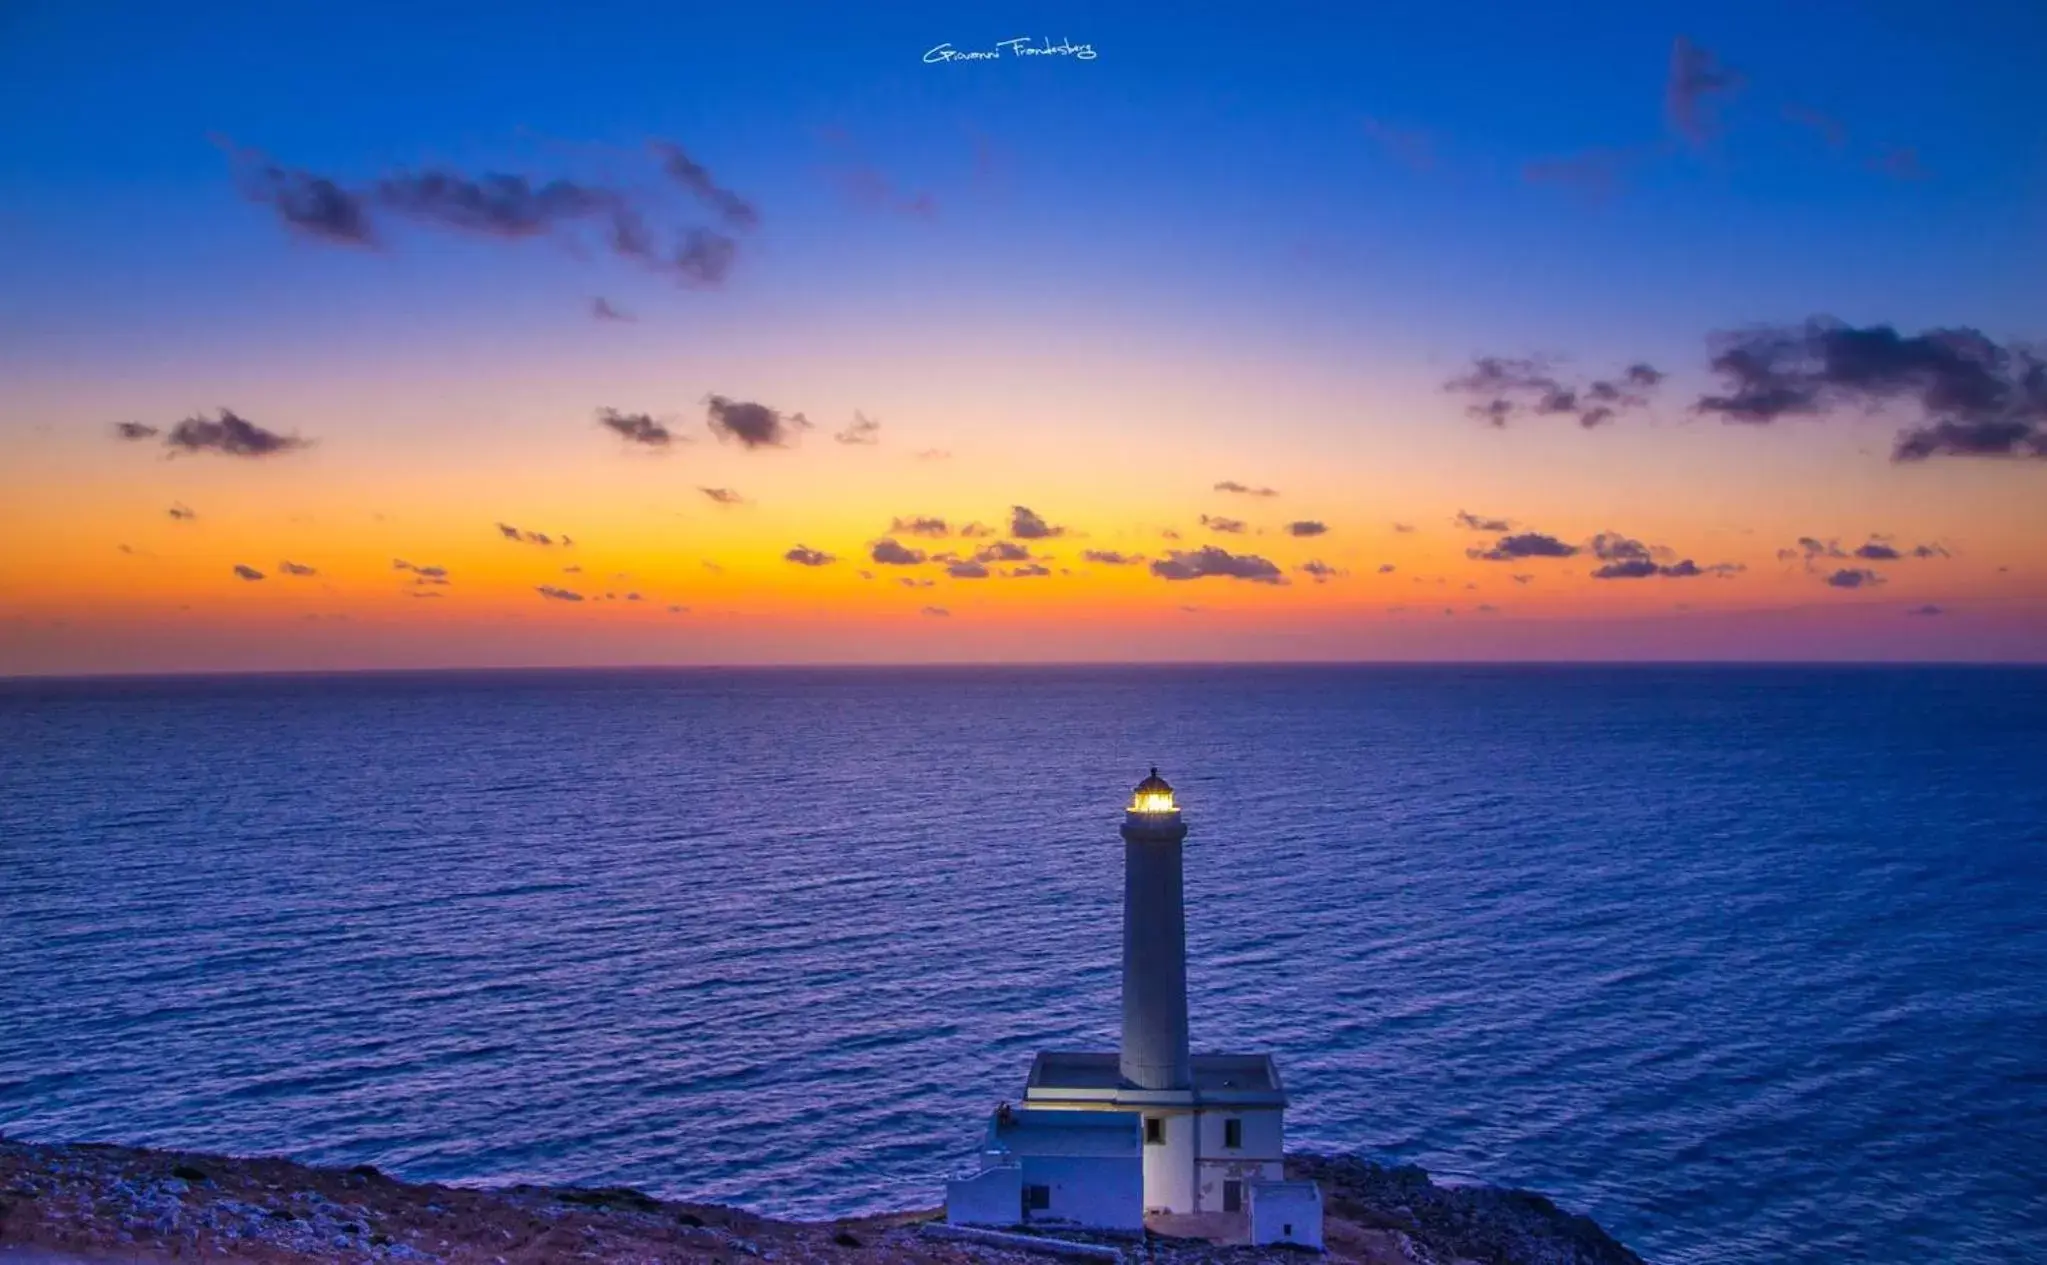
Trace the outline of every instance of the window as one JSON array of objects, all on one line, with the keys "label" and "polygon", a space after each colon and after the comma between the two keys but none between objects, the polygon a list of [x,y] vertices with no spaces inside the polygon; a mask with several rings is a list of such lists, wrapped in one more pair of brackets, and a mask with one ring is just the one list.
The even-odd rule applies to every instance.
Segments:
[{"label": "window", "polygon": [[1050,1185],[1032,1184],[1025,1186],[1024,1191],[1026,1211],[1048,1210],[1050,1206]]},{"label": "window", "polygon": [[1242,1147],[1242,1119],[1231,1118],[1224,1121],[1224,1147],[1234,1149]]},{"label": "window", "polygon": [[1227,1213],[1236,1213],[1242,1211],[1242,1203],[1243,1183],[1239,1181],[1224,1181],[1223,1186],[1223,1211]]},{"label": "window", "polygon": [[1290,1239],[1293,1235],[1293,1227],[1291,1223],[1283,1223],[1283,1236]]},{"label": "window", "polygon": [[1161,1117],[1146,1117],[1144,1121],[1144,1140],[1147,1145],[1163,1145],[1165,1141],[1165,1120]]}]

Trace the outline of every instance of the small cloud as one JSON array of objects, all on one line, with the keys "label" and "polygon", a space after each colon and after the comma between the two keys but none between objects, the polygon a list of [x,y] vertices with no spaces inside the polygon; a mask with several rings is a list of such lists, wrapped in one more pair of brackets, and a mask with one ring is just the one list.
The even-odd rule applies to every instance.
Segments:
[{"label": "small cloud", "polygon": [[1460,527],[1474,531],[1493,533],[1507,532],[1512,529],[1511,520],[1478,515],[1459,509],[1453,521]]},{"label": "small cloud", "polygon": [[995,528],[976,522],[970,522],[960,529],[959,534],[962,538],[970,539],[990,537],[997,534]]},{"label": "small cloud", "polygon": [[1083,561],[1105,565],[1117,566],[1132,565],[1142,562],[1143,558],[1137,555],[1128,555],[1115,551],[1089,549],[1082,552]]},{"label": "small cloud", "polygon": [[[554,546],[557,542],[555,538],[546,533],[525,530],[499,521],[495,526],[503,537],[514,542],[525,543],[548,547]],[[567,537],[562,537],[560,543],[566,546],[569,542]]]},{"label": "small cloud", "polygon": [[1287,533],[1296,537],[1311,537],[1325,534],[1328,530],[1326,524],[1313,520],[1302,520],[1288,523],[1285,527]]},{"label": "small cloud", "polygon": [[1509,561],[1535,557],[1563,558],[1574,556],[1580,552],[1579,548],[1542,533],[1529,532],[1502,537],[1489,549],[1466,549],[1466,556],[1476,560],[1497,561]]},{"label": "small cloud", "polygon": [[624,600],[631,602],[639,602],[643,600],[641,596],[638,592],[628,592]]},{"label": "small cloud", "polygon": [[317,570],[311,566],[286,560],[279,563],[278,569],[281,574],[297,577],[312,577],[318,574]]},{"label": "small cloud", "polygon": [[143,441],[157,436],[160,432],[156,427],[133,421],[114,423],[113,429],[117,438],[126,441]]},{"label": "small cloud", "polygon": [[1234,555],[1214,546],[1206,546],[1196,551],[1171,551],[1166,558],[1155,560],[1148,567],[1153,575],[1171,581],[1183,581],[1207,578],[1229,578],[1276,585],[1286,583],[1279,567],[1267,559],[1254,555]]},{"label": "small cloud", "polygon": [[1319,560],[1310,560],[1296,569],[1312,577],[1316,583],[1326,583],[1329,578],[1345,576],[1347,572]]},{"label": "small cloud", "polygon": [[1279,495],[1278,491],[1270,487],[1250,486],[1234,480],[1224,480],[1213,485],[1213,490],[1223,492],[1264,498],[1275,497]]},{"label": "small cloud", "polygon": [[1496,613],[1499,609],[1496,605],[1482,603],[1475,606],[1473,609],[1475,613],[1483,614]]},{"label": "small cloud", "polygon": [[927,556],[924,551],[903,546],[891,537],[884,537],[872,545],[870,555],[873,562],[886,565],[917,565],[927,561]]},{"label": "small cloud", "polygon": [[712,395],[707,398],[707,425],[720,440],[736,441],[746,449],[789,446],[802,431],[813,426],[801,413],[785,414],[760,403],[737,401],[718,395]]},{"label": "small cloud", "polygon": [[833,555],[799,544],[787,551],[784,555],[785,561],[807,567],[821,567],[837,561]]},{"label": "small cloud", "polygon": [[1864,568],[1843,568],[1835,571],[1826,578],[1825,583],[1833,587],[1851,589],[1875,586],[1882,583],[1882,577],[1874,571]]},{"label": "small cloud", "polygon": [[598,422],[628,442],[648,447],[665,448],[672,444],[676,438],[669,428],[646,413],[628,413],[610,408],[602,408],[597,413]]},{"label": "small cloud", "polygon": [[416,583],[447,584],[451,578],[445,567],[437,565],[416,565],[402,559],[393,559],[393,570],[414,573]]},{"label": "small cloud", "polygon": [[685,605],[674,604],[666,607],[666,612],[670,614],[683,614],[688,612],[690,608]]},{"label": "small cloud", "polygon": [[955,560],[946,566],[948,576],[955,579],[979,579],[988,578],[990,573],[987,567],[981,562],[969,560]]},{"label": "small cloud", "polygon": [[570,565],[562,568],[564,574],[580,574],[583,569],[580,565]]},{"label": "small cloud", "polygon": [[1008,571],[1007,575],[1013,578],[1024,578],[1050,576],[1050,569],[1040,564],[1031,563],[1025,565],[1014,567]]},{"label": "small cloud", "polygon": [[233,569],[233,574],[245,581],[261,581],[265,578],[264,574],[252,567],[242,564],[236,564]]},{"label": "small cloud", "polygon": [[1509,577],[1516,584],[1526,585],[1532,582],[1535,577],[1531,574],[1514,574]]},{"label": "small cloud", "polygon": [[734,490],[729,488],[700,486],[698,490],[714,503],[727,506],[743,504],[743,497]]},{"label": "small cloud", "polygon": [[928,605],[921,608],[921,614],[930,617],[941,618],[950,617],[951,613],[949,609],[933,605]]},{"label": "small cloud", "polygon": [[1243,534],[1246,530],[1246,524],[1241,520],[1202,514],[1199,520],[1203,526],[1212,531],[1223,534]]},{"label": "small cloud", "polygon": [[833,439],[840,444],[853,445],[873,445],[878,443],[879,421],[868,417],[856,410],[852,421],[844,428],[833,434]]},{"label": "small cloud", "polygon": [[631,322],[635,320],[633,316],[617,308],[601,295],[593,298],[590,307],[592,318],[602,322]]},{"label": "small cloud", "polygon": [[994,541],[978,550],[973,557],[978,562],[1018,562],[1028,560],[1031,556],[1028,547],[1008,541]]},{"label": "small cloud", "polygon": [[206,452],[245,458],[260,458],[305,448],[311,442],[295,436],[280,435],[245,419],[223,407],[216,417],[194,416],[178,422],[166,436],[165,445],[175,452],[193,453]]},{"label": "small cloud", "polygon": [[654,141],[649,144],[650,151],[659,161],[663,172],[704,205],[715,211],[727,226],[740,232],[756,228],[760,221],[759,212],[751,203],[732,191],[717,184],[707,169],[693,159],[678,145],[665,141]]},{"label": "small cloud", "polygon": [[1009,535],[1019,539],[1043,539],[1063,536],[1067,529],[1062,526],[1050,526],[1043,517],[1026,507],[1018,505],[1012,507],[1010,530]]},{"label": "small cloud", "polygon": [[929,448],[913,452],[914,458],[921,461],[939,461],[951,459],[952,453],[948,450],[933,448]]},{"label": "small cloud", "polygon": [[171,506],[167,511],[168,516],[174,521],[189,522],[196,519],[196,512],[180,503]]},{"label": "small cloud", "polygon": [[1872,561],[1898,561],[1903,556],[1895,546],[1887,542],[1873,539],[1857,548],[1854,552],[1855,558]]},{"label": "small cloud", "polygon": [[585,600],[582,594],[569,590],[550,585],[536,586],[536,591],[543,599],[555,601],[574,602],[581,602]]},{"label": "small cloud", "polygon": [[1417,529],[1411,524],[1398,522],[1394,522],[1391,526],[1392,531],[1397,534],[1413,534]]},{"label": "small cloud", "polygon": [[[896,582],[902,586],[908,588],[930,588],[936,586],[936,581],[928,578],[920,577],[900,577]],[[862,571],[861,575],[872,579],[872,573]]]},{"label": "small cloud", "polygon": [[927,537],[942,537],[948,534],[948,525],[945,519],[932,516],[913,516],[908,518],[896,517],[891,520],[890,532]]},{"label": "small cloud", "polygon": [[1717,128],[1714,110],[1717,96],[1731,93],[1741,86],[1742,75],[1720,63],[1715,55],[1680,35],[1673,41],[1665,92],[1665,107],[1667,119],[1673,131],[1694,146],[1703,145]]},{"label": "small cloud", "polygon": [[1943,615],[1945,611],[1941,606],[1927,604],[1909,609],[1906,613],[1913,616],[1930,617]]}]

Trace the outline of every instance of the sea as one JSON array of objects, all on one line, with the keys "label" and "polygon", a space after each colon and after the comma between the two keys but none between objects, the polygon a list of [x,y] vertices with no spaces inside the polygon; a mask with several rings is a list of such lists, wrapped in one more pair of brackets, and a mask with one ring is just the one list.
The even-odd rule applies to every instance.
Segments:
[{"label": "sea", "polygon": [[422,1181],[615,1185],[807,1219],[936,1205],[999,1101],[1018,1098],[1034,1050],[1115,1047],[1119,1014],[1121,806],[1155,764],[1185,808],[1190,996],[1196,1050],[1274,1051],[1291,1097],[1288,1144],[1545,1192],[1658,1263],[2047,1261],[2047,670],[1997,667],[1301,666],[445,672],[0,682],[0,1133],[361,1164]]}]

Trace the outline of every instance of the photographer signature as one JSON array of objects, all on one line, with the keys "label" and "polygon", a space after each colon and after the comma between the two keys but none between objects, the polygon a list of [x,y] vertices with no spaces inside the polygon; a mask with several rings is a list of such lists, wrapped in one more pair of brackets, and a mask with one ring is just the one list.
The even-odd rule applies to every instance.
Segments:
[{"label": "photographer signature", "polygon": [[1042,45],[1033,45],[1028,36],[998,42],[993,50],[956,50],[948,41],[930,50],[922,57],[925,64],[1001,60],[1005,54],[1016,57],[1045,56],[1070,56],[1080,61],[1095,60],[1098,54],[1091,43],[1076,44],[1066,39],[1055,45],[1046,36]]}]

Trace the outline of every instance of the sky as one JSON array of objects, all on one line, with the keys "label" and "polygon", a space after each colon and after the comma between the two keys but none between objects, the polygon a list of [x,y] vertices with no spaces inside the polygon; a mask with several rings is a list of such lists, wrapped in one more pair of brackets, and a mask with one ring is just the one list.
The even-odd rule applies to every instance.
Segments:
[{"label": "sky", "polygon": [[2026,1],[1574,4],[1119,6],[480,4],[15,4],[0,13],[0,497],[0,675],[540,665],[1246,660],[2047,660],[2047,79],[2047,8]]}]

